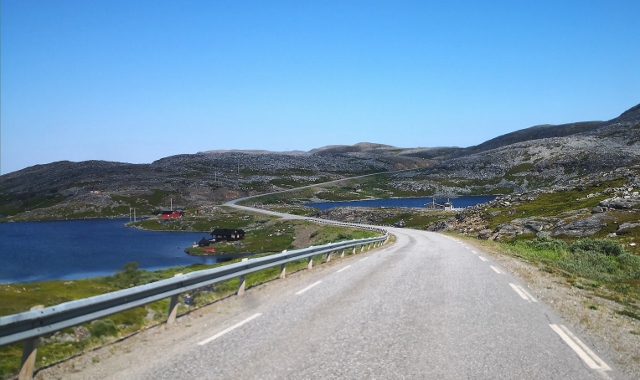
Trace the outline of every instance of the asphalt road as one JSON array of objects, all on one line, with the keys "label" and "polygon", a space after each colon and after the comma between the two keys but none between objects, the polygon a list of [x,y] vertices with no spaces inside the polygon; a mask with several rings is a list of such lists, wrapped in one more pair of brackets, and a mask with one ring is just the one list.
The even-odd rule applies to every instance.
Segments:
[{"label": "asphalt road", "polygon": [[433,233],[406,229],[391,229],[397,237],[397,242],[382,248],[331,262],[248,291],[244,295],[210,306],[211,310],[197,317],[181,318],[177,327],[163,330],[146,337],[138,346],[91,365],[67,378],[158,379],[343,379],[583,379],[623,378],[605,357],[588,354],[588,347],[582,348],[562,321],[519,281],[481,252],[449,237]]}]

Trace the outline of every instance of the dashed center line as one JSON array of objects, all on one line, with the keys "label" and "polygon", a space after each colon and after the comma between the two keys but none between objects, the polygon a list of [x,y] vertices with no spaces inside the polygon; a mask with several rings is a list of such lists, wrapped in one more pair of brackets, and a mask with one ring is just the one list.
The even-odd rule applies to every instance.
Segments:
[{"label": "dashed center line", "polygon": [[303,293],[320,284],[323,281],[317,281],[316,283],[312,284],[305,288],[295,293],[297,295],[299,295]]},{"label": "dashed center line", "polygon": [[488,259],[482,256],[478,256],[480,259],[481,260],[487,262],[485,261],[490,261]]},{"label": "dashed center line", "polygon": [[512,283],[509,283],[513,290],[525,300],[529,302],[537,302],[537,300],[521,286],[516,285]]},{"label": "dashed center line", "polygon": [[361,259],[358,261],[363,261],[368,259],[370,257],[366,257]]},{"label": "dashed center line", "polygon": [[351,265],[349,265],[337,271],[336,273],[339,273],[351,267]]},{"label": "dashed center line", "polygon": [[238,328],[256,318],[261,316],[263,314],[261,313],[257,313],[250,317],[214,335],[213,336],[198,343],[198,345],[204,345]]},{"label": "dashed center line", "polygon": [[473,255],[474,254],[478,254],[478,252],[474,250],[472,250]]},{"label": "dashed center line", "polygon": [[504,272],[503,272],[498,268],[494,266],[490,266],[491,269],[498,274],[504,274]]}]

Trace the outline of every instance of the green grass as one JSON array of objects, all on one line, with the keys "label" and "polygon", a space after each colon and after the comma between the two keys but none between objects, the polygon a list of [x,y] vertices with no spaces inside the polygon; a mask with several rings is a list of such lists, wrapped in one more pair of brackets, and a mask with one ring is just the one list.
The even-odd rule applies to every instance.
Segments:
[{"label": "green grass", "polygon": [[195,214],[192,210],[187,210],[184,217],[176,219],[170,219],[152,218],[128,224],[128,226],[136,227],[156,231],[184,231],[209,232],[216,228],[224,228],[228,229],[245,228],[249,225],[256,224],[263,224],[276,218],[276,217],[250,212],[238,211],[230,207],[222,206],[216,206],[213,210]]},{"label": "green grass", "polygon": [[532,163],[524,163],[519,165],[515,166],[508,170],[505,174],[505,178],[510,179],[515,179],[517,178],[517,174],[529,172],[533,167],[535,165]]},{"label": "green grass", "polygon": [[57,193],[40,194],[36,193],[27,193],[23,194],[8,194],[0,195],[0,215],[10,216],[33,210],[39,208],[43,208],[50,207],[64,200],[64,195]]},{"label": "green grass", "polygon": [[393,225],[401,220],[405,221],[405,228],[423,229],[427,226],[429,226],[441,221],[445,221],[455,215],[455,212],[449,211],[439,211],[435,210],[426,212],[425,211],[415,212],[407,211],[381,221],[382,224]]},{"label": "green grass", "polygon": [[539,237],[533,240],[524,241],[522,240],[506,244],[500,242],[499,250],[513,256],[518,257],[532,263],[540,264],[549,271],[559,273],[567,277],[569,282],[581,288],[586,280],[589,284],[598,284],[594,288],[604,288],[616,295],[610,298],[619,301],[623,299],[640,300],[640,256],[628,252],[618,242],[608,239],[582,239],[569,243],[562,240],[548,237]]},{"label": "green grass", "polygon": [[[275,253],[296,248],[295,244],[295,240],[302,229],[308,229],[310,225],[314,230],[311,243],[316,245],[340,241],[378,236],[379,234],[371,231],[325,225],[319,226],[310,222],[304,221],[286,220],[288,221],[276,221],[253,228],[249,229],[245,229],[246,234],[243,240],[236,242],[219,242],[211,244],[209,248],[216,248],[216,254],[265,253]],[[205,253],[203,247],[188,247],[186,251],[194,255],[208,255],[211,253]]]}]

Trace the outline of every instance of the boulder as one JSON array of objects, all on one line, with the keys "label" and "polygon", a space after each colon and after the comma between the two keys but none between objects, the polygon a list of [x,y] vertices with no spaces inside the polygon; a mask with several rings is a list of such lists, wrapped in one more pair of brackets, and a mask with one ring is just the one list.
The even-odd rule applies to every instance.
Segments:
[{"label": "boulder", "polygon": [[493,231],[489,229],[484,229],[480,231],[478,235],[478,239],[484,240],[488,240],[491,236],[493,233]]}]

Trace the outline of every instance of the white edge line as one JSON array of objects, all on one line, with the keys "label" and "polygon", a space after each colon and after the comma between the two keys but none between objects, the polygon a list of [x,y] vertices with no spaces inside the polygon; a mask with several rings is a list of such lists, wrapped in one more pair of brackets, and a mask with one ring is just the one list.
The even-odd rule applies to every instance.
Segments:
[{"label": "white edge line", "polygon": [[591,357],[590,357],[570,338],[561,328],[554,324],[548,325],[553,329],[572,350],[592,369],[600,369],[600,366],[593,361]]},{"label": "white edge line", "polygon": [[349,265],[337,271],[336,273],[339,273],[351,267],[351,265]]},{"label": "white edge line", "polygon": [[508,284],[512,287],[512,288],[520,297],[529,302],[531,302],[531,300],[527,298],[527,297],[515,284],[511,283]]},{"label": "white edge line", "polygon": [[537,302],[536,298],[531,295],[526,289],[521,286],[518,286],[523,293],[533,302]]},{"label": "white edge line", "polygon": [[317,281],[316,283],[312,284],[305,288],[295,293],[297,295],[299,295],[320,284],[323,281]]},{"label": "white edge line", "polygon": [[490,266],[491,269],[498,274],[503,274],[503,272],[498,268],[494,266]]},{"label": "white edge line", "polygon": [[204,345],[216,339],[237,328],[238,328],[254,319],[261,316],[262,315],[261,313],[257,313],[250,317],[214,335],[213,336],[198,343],[198,345]]},{"label": "white edge line", "polygon": [[588,355],[598,364],[600,368],[606,371],[610,371],[612,369],[599,357],[564,325],[558,326],[573,340],[581,347],[584,352]]},{"label": "white edge line", "polygon": [[485,261],[490,261],[488,259],[482,256],[478,256],[480,259],[481,260],[487,262]]}]

